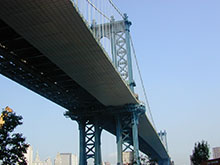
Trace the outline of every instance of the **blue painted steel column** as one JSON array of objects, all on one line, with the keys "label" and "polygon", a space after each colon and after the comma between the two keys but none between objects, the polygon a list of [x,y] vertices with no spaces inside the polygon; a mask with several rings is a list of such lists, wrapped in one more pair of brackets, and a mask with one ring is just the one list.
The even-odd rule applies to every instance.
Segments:
[{"label": "blue painted steel column", "polygon": [[127,53],[128,68],[128,72],[129,84],[131,91],[134,92],[134,88],[135,84],[133,78],[132,63],[131,55],[130,40],[130,34],[129,36],[131,23],[132,22],[128,21],[128,17],[127,14],[124,14],[125,30],[126,47]]},{"label": "blue painted steel column", "polygon": [[114,65],[117,70],[118,68],[117,63],[116,48],[116,41],[115,34],[116,36],[115,32],[115,28],[114,30],[115,26],[114,28],[115,20],[113,16],[112,15],[110,23],[110,27],[111,37],[110,38],[111,42],[111,46],[112,60]]},{"label": "blue painted steel column", "polygon": [[78,123],[79,127],[80,137],[79,136],[80,142],[80,147],[79,145],[80,151],[79,149],[80,154],[79,161],[79,165],[87,165],[86,151],[85,136],[85,128],[86,124],[85,120],[80,120]]},{"label": "blue painted steel column", "polygon": [[98,122],[98,119],[96,119],[94,126],[95,124],[95,165],[102,165],[101,152],[101,129]]},{"label": "blue painted steel column", "polygon": [[116,118],[116,135],[117,151],[117,165],[123,165],[122,156],[122,133],[121,122],[119,114]]},{"label": "blue painted steel column", "polygon": [[140,165],[139,152],[139,147],[138,132],[138,115],[137,113],[133,112],[132,121],[132,133],[133,139],[134,155],[134,162],[136,162],[136,165]]}]

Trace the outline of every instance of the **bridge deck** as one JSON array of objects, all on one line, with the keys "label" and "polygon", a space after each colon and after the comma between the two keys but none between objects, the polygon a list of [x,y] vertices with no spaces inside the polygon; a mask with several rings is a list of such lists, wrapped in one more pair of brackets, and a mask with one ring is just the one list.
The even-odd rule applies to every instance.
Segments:
[{"label": "bridge deck", "polygon": [[51,1],[45,0],[33,1],[19,0],[21,1],[7,0],[0,1],[1,18],[34,46],[60,68],[70,77],[84,88],[100,102],[105,105],[123,105],[127,103],[138,103],[134,96],[122,79],[103,50],[94,38],[90,31],[69,0],[59,1]]},{"label": "bridge deck", "polygon": [[[11,0],[0,0],[0,17],[2,20],[0,30],[1,35],[0,40],[1,46],[0,53],[5,55],[5,59],[0,59],[1,65],[0,69],[1,73],[49,99],[70,110],[74,110],[74,104],[81,99],[83,104],[95,104],[99,106],[110,105],[114,106],[123,105],[129,103],[138,103],[131,91],[122,79],[103,50],[94,38],[87,26],[82,19],[69,0],[56,1],[46,0],[21,0],[17,1]],[[144,116],[140,119],[139,126],[139,131],[140,149],[145,153],[151,153],[152,157],[164,159],[169,157],[158,136],[146,116]],[[26,66],[27,74],[19,77],[17,73],[23,72],[16,66],[16,72],[13,64],[22,66],[24,71]],[[31,75],[37,77],[37,79],[26,82],[27,76],[30,80]],[[50,91],[40,88],[46,84],[50,87]],[[13,68],[7,68],[3,67],[5,62]],[[114,133],[114,128],[106,128],[107,130]],[[40,87],[34,87],[39,83]],[[4,25],[5,21],[9,26]],[[8,33],[4,35],[4,30]],[[5,50],[4,44],[8,48]]]}]

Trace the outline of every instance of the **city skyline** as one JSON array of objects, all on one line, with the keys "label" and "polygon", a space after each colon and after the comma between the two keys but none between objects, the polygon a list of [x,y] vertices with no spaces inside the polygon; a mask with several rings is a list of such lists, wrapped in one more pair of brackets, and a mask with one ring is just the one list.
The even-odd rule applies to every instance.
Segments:
[{"label": "city skyline", "polygon": [[52,157],[48,157],[45,159],[41,159],[38,150],[35,151],[30,144],[29,147],[27,149],[27,153],[25,153],[25,157],[27,162],[27,165],[53,165],[78,165],[78,156],[71,153],[63,153],[57,152],[56,156]]}]

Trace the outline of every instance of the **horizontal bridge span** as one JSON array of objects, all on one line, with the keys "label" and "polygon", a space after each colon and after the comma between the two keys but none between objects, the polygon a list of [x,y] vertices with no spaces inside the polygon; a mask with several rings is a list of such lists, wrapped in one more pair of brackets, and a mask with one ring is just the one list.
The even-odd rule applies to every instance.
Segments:
[{"label": "horizontal bridge span", "polygon": [[2,0],[0,3],[1,17],[8,25],[15,29],[17,33],[21,35],[44,55],[60,68],[71,78],[79,84],[98,100],[98,101],[104,105],[123,105],[129,103],[138,103],[135,97],[122,79],[119,74],[102,48],[98,43],[85,23],[72,4],[70,0],[56,1],[46,0],[30,1],[22,0],[18,1],[10,0]]}]

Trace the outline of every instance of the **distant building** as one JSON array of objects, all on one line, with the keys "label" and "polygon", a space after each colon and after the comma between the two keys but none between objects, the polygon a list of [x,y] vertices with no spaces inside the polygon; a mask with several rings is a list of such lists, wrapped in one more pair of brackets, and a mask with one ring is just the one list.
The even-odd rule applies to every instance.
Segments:
[{"label": "distant building", "polygon": [[38,152],[37,151],[36,156],[34,160],[33,159],[33,150],[31,146],[29,146],[27,150],[27,154],[26,152],[24,155],[27,161],[27,165],[52,165],[52,162],[50,158],[46,159],[48,160],[42,161],[40,159],[40,157]]},{"label": "distant building", "polygon": [[57,154],[54,161],[54,165],[62,165],[62,163],[60,153],[57,153]]},{"label": "distant building", "polygon": [[27,149],[27,153],[24,154],[25,157],[27,161],[27,165],[32,165],[33,163],[33,150],[31,146],[30,145]]},{"label": "distant building", "polygon": [[44,161],[44,165],[52,165],[52,162],[50,158],[49,158]]},{"label": "distant building", "polygon": [[58,153],[55,158],[54,165],[78,165],[78,161],[77,156],[70,153]]},{"label": "distant building", "polygon": [[213,158],[215,159],[220,158],[220,147],[217,147],[213,148]]},{"label": "distant building", "polygon": [[[54,165],[78,165],[78,161],[77,156],[70,153],[57,153],[57,154],[54,161]],[[26,152],[24,155],[27,161],[27,165],[53,165],[53,164],[50,158],[46,159],[45,161],[41,161],[40,158],[38,151],[36,153],[35,159],[33,155],[33,150],[31,146],[29,146],[27,150],[27,154]],[[0,164],[1,165],[1,161]]]},{"label": "distant building", "polygon": [[38,151],[37,151],[35,159],[33,162],[33,165],[44,165],[44,164],[40,159]]},{"label": "distant building", "polygon": [[133,164],[134,159],[133,152],[131,151],[125,151],[127,152],[123,152],[123,165],[129,165]]}]

